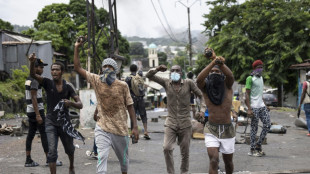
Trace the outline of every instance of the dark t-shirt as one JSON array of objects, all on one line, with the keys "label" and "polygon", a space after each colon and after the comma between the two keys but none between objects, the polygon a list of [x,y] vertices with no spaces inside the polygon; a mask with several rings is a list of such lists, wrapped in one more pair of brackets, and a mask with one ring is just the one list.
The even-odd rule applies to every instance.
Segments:
[{"label": "dark t-shirt", "polygon": [[[70,97],[72,98],[77,95],[74,89],[71,84],[63,80],[63,87],[61,92],[58,92],[55,84],[53,80],[47,78],[43,78],[43,80],[42,85],[46,92],[47,98],[47,109],[46,120],[46,124],[51,123],[54,125],[58,126],[59,125],[57,122],[57,113],[53,112],[54,109],[57,104],[63,99],[70,99]],[[67,109],[66,109],[67,111],[69,110]]]}]

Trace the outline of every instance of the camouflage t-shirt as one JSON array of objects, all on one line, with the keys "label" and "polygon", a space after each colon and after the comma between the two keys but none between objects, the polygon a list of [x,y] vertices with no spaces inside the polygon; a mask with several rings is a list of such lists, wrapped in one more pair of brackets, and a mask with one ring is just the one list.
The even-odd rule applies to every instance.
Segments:
[{"label": "camouflage t-shirt", "polygon": [[87,77],[87,81],[91,84],[94,89],[97,98],[98,118],[97,123],[104,131],[118,135],[124,136],[128,136],[127,115],[127,106],[132,105],[133,103],[128,86],[125,82],[116,79],[110,86],[105,83],[101,82],[99,75],[91,73],[87,71],[86,75]]}]

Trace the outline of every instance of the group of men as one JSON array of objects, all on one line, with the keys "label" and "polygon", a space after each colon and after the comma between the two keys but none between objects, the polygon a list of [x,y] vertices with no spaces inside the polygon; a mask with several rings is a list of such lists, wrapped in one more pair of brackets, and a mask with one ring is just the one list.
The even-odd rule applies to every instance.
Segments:
[{"label": "group of men", "polygon": [[[211,63],[204,68],[197,77],[197,85],[192,79],[182,79],[182,68],[178,65],[172,66],[170,70],[170,78],[164,78],[156,75],[157,72],[163,72],[167,70],[166,65],[161,65],[148,71],[146,77],[162,86],[167,94],[167,104],[168,116],[165,123],[163,150],[168,174],[175,174],[173,152],[176,142],[180,146],[181,156],[181,166],[179,171],[183,174],[187,174],[189,170],[189,149],[192,132],[191,115],[191,99],[193,94],[200,99],[200,109],[193,117],[205,124],[205,143],[210,160],[209,173],[218,173],[219,152],[223,153],[223,160],[225,164],[226,173],[232,173],[234,169],[233,158],[235,139],[235,130],[231,120],[231,110],[233,95],[232,86],[234,82],[233,72],[225,65],[225,58],[218,56],[212,49]],[[139,111],[144,127],[144,139],[150,140],[147,129],[147,118],[143,101],[143,90],[132,86],[139,82],[136,65],[130,66],[131,74],[125,82],[117,79],[116,74],[119,68],[113,59],[107,57],[102,63],[102,74],[98,75],[87,71],[81,67],[79,57],[79,49],[83,43],[76,40],[74,51],[74,70],[88,81],[93,88],[97,98],[95,140],[98,152],[97,173],[102,174],[107,173],[107,163],[110,146],[114,150],[120,164],[122,174],[127,173],[129,164],[128,149],[129,142],[127,120],[127,110],[131,120],[131,136],[136,143],[139,138],[139,133],[136,118],[135,111]],[[30,158],[31,144],[36,128],[40,130],[43,148],[46,154],[51,173],[56,173],[56,166],[61,164],[57,159],[57,152],[58,138],[59,136],[70,161],[69,173],[74,173],[74,153],[73,138],[66,134],[57,121],[57,114],[53,111],[59,101],[65,102],[66,110],[71,106],[80,110],[83,106],[80,99],[71,84],[62,79],[64,68],[61,63],[56,62],[51,65],[52,80],[41,76],[45,64],[33,54],[29,57],[30,63],[30,76],[26,83],[26,96],[28,105],[27,112],[31,123],[26,145],[26,152],[27,158],[25,166],[29,167],[39,165]],[[248,115],[252,118],[251,127],[251,147],[249,155],[256,156],[261,156],[265,154],[262,150],[261,144],[270,127],[270,118],[269,113],[262,100],[262,69],[263,63],[256,60],[253,64],[253,73],[247,78],[246,85],[247,92],[246,103],[248,107]],[[258,141],[256,142],[257,125],[260,118],[263,122],[264,128]],[[45,90],[47,95],[47,113],[45,118],[42,97],[42,86]],[[205,123],[205,112],[208,107],[209,115],[208,122]],[[69,100],[71,98],[75,101]]]}]

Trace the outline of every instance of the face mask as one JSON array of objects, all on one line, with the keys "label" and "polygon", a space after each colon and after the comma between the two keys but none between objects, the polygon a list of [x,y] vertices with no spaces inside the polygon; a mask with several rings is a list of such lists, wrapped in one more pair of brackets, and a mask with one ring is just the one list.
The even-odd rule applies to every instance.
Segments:
[{"label": "face mask", "polygon": [[207,94],[210,100],[213,104],[218,105],[222,104],[225,94],[225,77],[223,74],[219,74],[213,73],[209,75],[208,76],[205,80],[206,85],[205,86],[205,91]]},{"label": "face mask", "polygon": [[171,80],[175,82],[179,81],[180,79],[180,74],[175,72],[171,73]]},{"label": "face mask", "polygon": [[263,68],[259,68],[254,70],[253,71],[251,74],[252,76],[256,76],[261,77],[262,76]]},{"label": "face mask", "polygon": [[115,71],[112,70],[108,68],[104,69],[103,68],[103,73],[100,77],[101,82],[108,84],[110,87],[111,85],[115,80],[116,78],[116,74]]}]

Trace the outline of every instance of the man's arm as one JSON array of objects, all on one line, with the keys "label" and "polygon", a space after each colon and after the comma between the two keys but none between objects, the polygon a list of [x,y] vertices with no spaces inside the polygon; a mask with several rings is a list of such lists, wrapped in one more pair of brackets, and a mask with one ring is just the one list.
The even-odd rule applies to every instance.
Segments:
[{"label": "man's arm", "polygon": [[167,68],[165,65],[161,65],[159,66],[154,69],[150,69],[146,75],[146,77],[155,82],[156,82],[161,85],[165,88],[165,79],[157,76],[155,74],[159,71],[164,72],[168,69]]},{"label": "man's arm", "polygon": [[197,80],[197,86],[200,88],[198,89],[204,90],[205,83],[205,79],[209,74],[211,70],[215,65],[216,65],[215,58],[211,63],[206,66],[199,74],[197,77],[196,82]]},{"label": "man's arm", "polygon": [[78,95],[76,95],[72,97],[74,100],[74,102],[67,99],[64,99],[65,105],[66,107],[70,107],[71,106],[77,109],[82,109],[83,107],[83,105]]},{"label": "man's arm", "polygon": [[137,123],[134,109],[133,104],[129,105],[127,107],[130,117],[131,120],[133,124],[132,134],[134,135],[136,140],[140,139],[139,138],[139,133]]},{"label": "man's arm", "polygon": [[37,74],[36,75],[35,69],[35,65],[36,57],[35,53],[33,53],[29,56],[30,66],[30,76],[36,80],[37,80],[41,85],[43,81],[43,77]]},{"label": "man's arm", "polygon": [[76,41],[75,43],[74,54],[74,70],[79,74],[86,79],[87,79],[86,74],[86,70],[81,67],[79,57],[79,47],[84,43]]},{"label": "man's arm", "polygon": [[246,99],[245,103],[248,109],[247,113],[249,114],[247,115],[252,115],[253,113],[252,109],[250,105],[250,99],[251,89],[246,89],[246,97],[245,95]]},{"label": "man's arm", "polygon": [[93,118],[95,122],[96,121],[97,123],[98,116],[97,118],[98,111],[97,107],[96,107]]},{"label": "man's arm", "polygon": [[298,112],[299,110],[300,112],[301,106],[305,98],[306,92],[307,89],[303,89],[300,101],[298,108]]},{"label": "man's arm", "polygon": [[191,83],[191,89],[196,96],[197,97],[198,97],[200,101],[200,106],[198,107],[202,108],[199,110],[204,113],[206,109],[206,106],[202,92],[193,81],[189,82]]},{"label": "man's arm", "polygon": [[40,115],[37,103],[37,90],[31,90],[31,97],[33,108],[35,112],[36,116],[36,119],[39,124],[42,124],[43,122],[41,115]]},{"label": "man's arm", "polygon": [[234,81],[234,79],[232,71],[224,64],[218,66],[220,67],[220,68],[223,73],[226,77],[225,81],[226,83],[227,88],[230,89],[232,88]]}]

